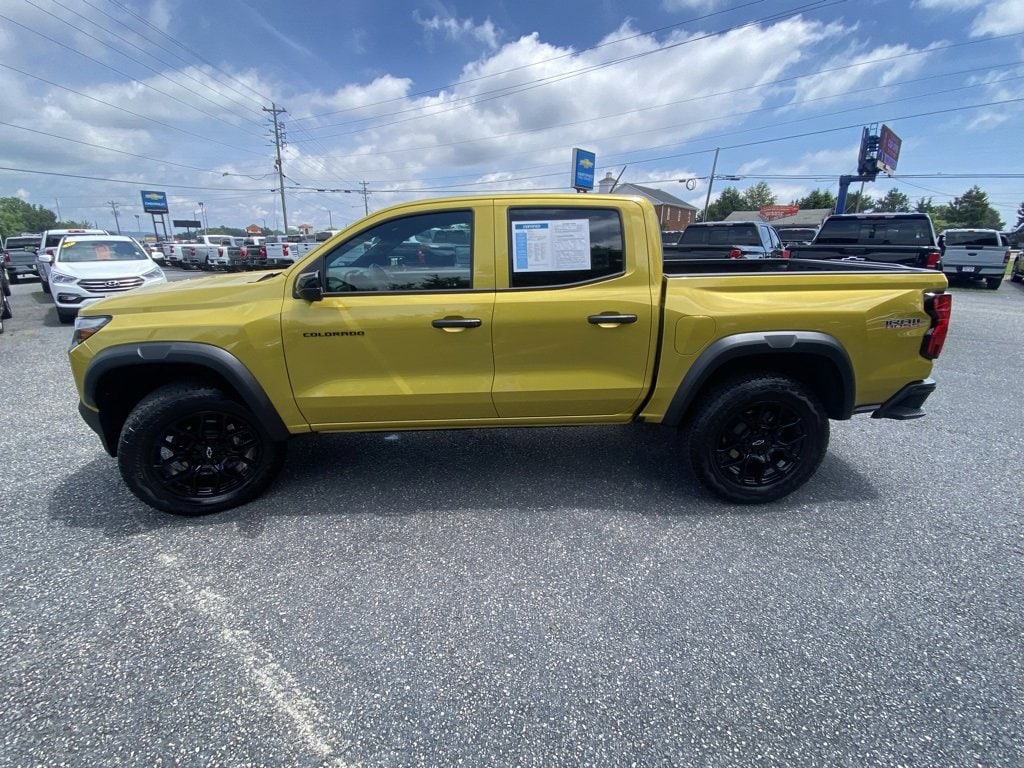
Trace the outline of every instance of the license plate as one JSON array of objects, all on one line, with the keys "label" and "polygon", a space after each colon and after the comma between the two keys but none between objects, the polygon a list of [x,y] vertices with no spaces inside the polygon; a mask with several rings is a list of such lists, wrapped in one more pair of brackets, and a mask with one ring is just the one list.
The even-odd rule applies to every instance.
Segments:
[{"label": "license plate", "polygon": [[967,272],[972,273],[976,270],[974,266],[963,266],[962,269],[963,272]]}]

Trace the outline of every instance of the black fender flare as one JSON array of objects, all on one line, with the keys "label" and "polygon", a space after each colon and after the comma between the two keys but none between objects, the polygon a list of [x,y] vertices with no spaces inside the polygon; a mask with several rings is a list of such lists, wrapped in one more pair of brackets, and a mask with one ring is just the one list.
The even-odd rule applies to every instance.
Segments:
[{"label": "black fender flare", "polygon": [[111,346],[99,352],[89,363],[83,381],[83,404],[96,408],[96,394],[98,386],[105,376],[113,371],[138,366],[167,365],[183,364],[211,370],[228,382],[274,440],[286,441],[290,433],[267,394],[251,371],[237,358],[225,349],[200,342],[145,342]]},{"label": "black fender flare", "polygon": [[706,382],[725,364],[744,357],[783,355],[796,355],[826,358],[839,373],[841,390],[838,394],[839,406],[832,418],[849,419],[854,410],[855,386],[854,368],[844,347],[835,337],[825,333],[808,331],[773,331],[736,334],[717,340],[701,353],[683,378],[666,412],[663,424],[679,427],[686,412]]}]

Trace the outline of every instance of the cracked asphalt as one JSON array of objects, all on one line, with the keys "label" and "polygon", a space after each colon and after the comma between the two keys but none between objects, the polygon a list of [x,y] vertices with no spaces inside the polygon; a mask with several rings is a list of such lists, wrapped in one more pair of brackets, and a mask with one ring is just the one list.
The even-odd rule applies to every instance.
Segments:
[{"label": "cracked asphalt", "polygon": [[999,291],[954,286],[953,330],[934,373],[939,385],[925,419],[901,423],[860,417],[834,425],[830,451],[814,480],[785,501],[757,508],[724,505],[703,492],[678,459],[678,443],[657,427],[610,427],[305,437],[292,442],[284,471],[267,494],[245,507],[202,519],[179,519],[150,510],[125,490],[115,464],[80,418],[66,355],[70,335],[35,282],[14,285],[13,316],[0,339],[0,551],[0,766],[1018,766],[1024,764],[1024,656],[1022,652],[1024,287],[1006,281]]}]

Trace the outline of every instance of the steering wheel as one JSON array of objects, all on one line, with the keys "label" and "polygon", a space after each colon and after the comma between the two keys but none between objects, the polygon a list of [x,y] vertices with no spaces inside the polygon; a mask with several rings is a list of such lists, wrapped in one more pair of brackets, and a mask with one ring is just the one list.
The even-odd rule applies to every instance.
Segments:
[{"label": "steering wheel", "polygon": [[345,279],[350,277],[353,272],[358,272],[358,270],[351,270],[340,276],[327,275],[326,288],[328,293],[349,292],[360,290],[355,285]]}]

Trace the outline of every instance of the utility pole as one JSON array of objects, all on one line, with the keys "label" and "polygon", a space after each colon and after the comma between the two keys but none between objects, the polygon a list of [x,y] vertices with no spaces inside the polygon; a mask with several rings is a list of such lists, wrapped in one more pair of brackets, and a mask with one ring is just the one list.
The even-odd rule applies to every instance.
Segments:
[{"label": "utility pole", "polygon": [[362,189],[361,193],[364,199],[364,215],[368,215],[368,198],[371,193],[367,190],[368,182],[362,181],[361,183]]},{"label": "utility pole", "polygon": [[278,115],[287,112],[282,108],[277,108],[275,103],[272,102],[272,108],[268,109],[264,107],[262,111],[271,113],[273,121],[273,133],[276,150],[276,166],[279,176],[279,185],[284,226],[284,232],[287,236],[288,231],[288,227],[285,198],[284,177],[281,152],[282,147],[285,143],[283,135],[283,125],[278,120]]},{"label": "utility pole", "polygon": [[115,220],[115,224],[117,229],[117,232],[120,236],[121,232],[120,227],[118,219],[118,203],[114,201],[107,201],[110,206],[111,206]]},{"label": "utility pole", "polygon": [[705,203],[702,216],[702,221],[706,221],[712,190],[712,186],[714,181],[719,153],[719,148],[716,148],[715,151],[711,173],[708,180],[708,186]]}]

